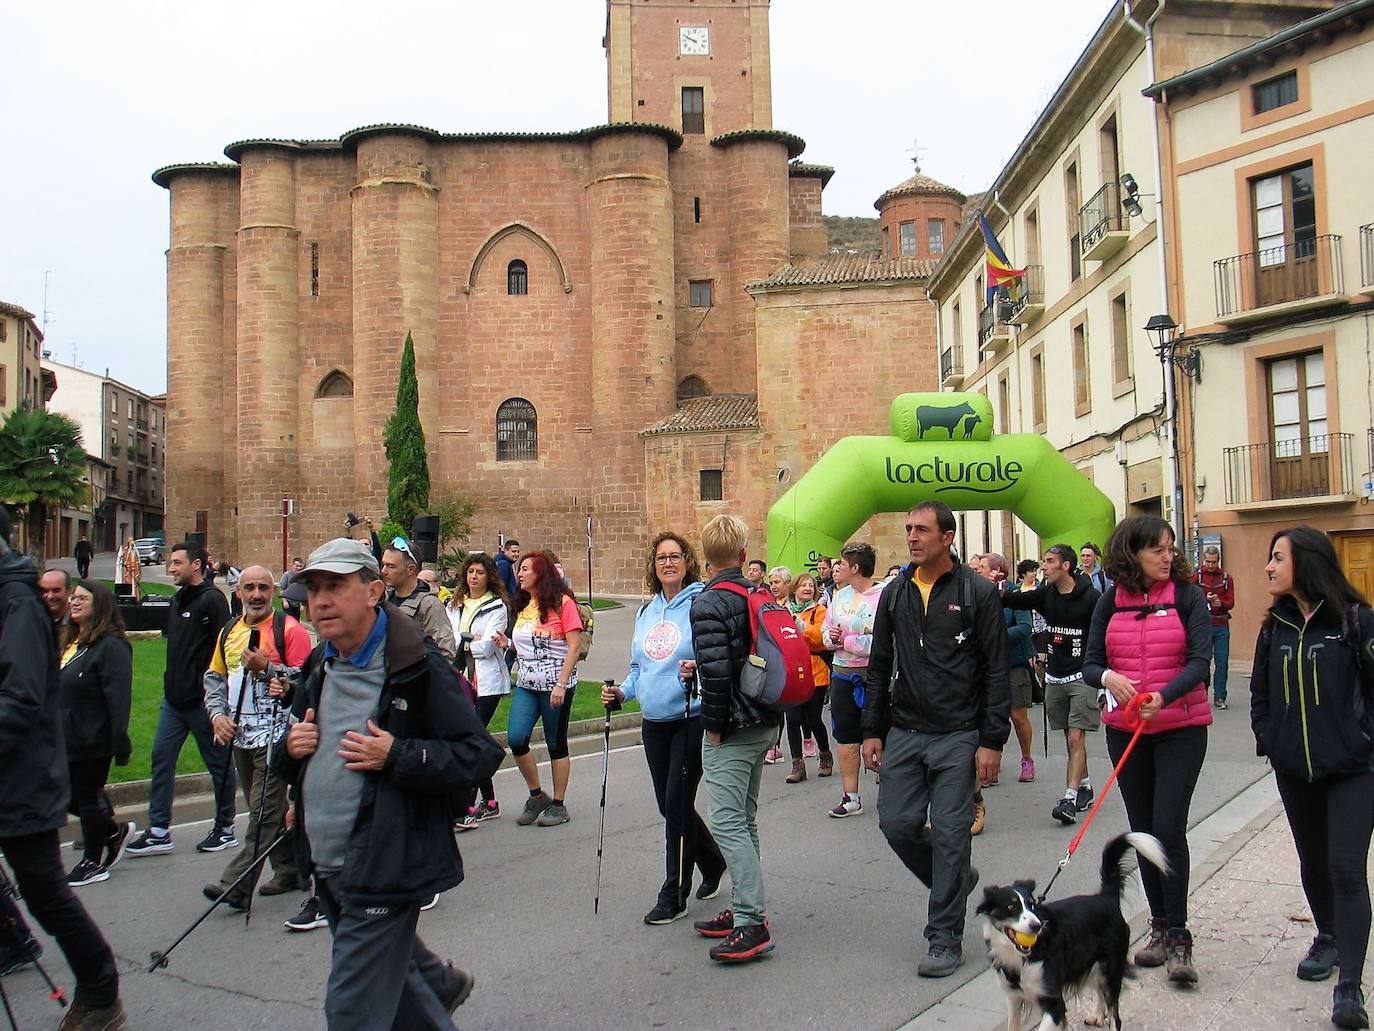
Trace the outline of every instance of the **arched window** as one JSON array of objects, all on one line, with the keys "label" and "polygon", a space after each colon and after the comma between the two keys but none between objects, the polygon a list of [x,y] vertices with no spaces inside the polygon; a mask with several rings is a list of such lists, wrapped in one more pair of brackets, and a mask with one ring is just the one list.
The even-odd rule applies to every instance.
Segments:
[{"label": "arched window", "polygon": [[497,410],[496,425],[496,461],[529,461],[537,459],[537,423],[536,410],[530,402],[522,398],[511,398],[501,403]]},{"label": "arched window", "polygon": [[315,393],[316,398],[352,397],[354,392],[352,380],[343,372],[334,369],[320,383]]},{"label": "arched window", "polygon": [[526,295],[528,291],[528,271],[526,263],[522,260],[516,259],[509,263],[507,271],[507,289],[508,295]]},{"label": "arched window", "polygon": [[693,398],[706,396],[710,395],[710,388],[701,377],[694,375],[689,375],[677,385],[676,399],[679,404]]}]

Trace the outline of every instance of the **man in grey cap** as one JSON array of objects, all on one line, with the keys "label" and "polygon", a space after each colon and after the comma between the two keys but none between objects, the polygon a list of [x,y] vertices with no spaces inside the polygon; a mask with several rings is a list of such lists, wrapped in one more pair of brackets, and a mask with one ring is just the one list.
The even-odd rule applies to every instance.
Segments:
[{"label": "man in grey cap", "polygon": [[461,859],[451,827],[455,804],[499,766],[504,752],[486,732],[459,686],[455,672],[412,620],[385,602],[378,561],[363,543],[339,538],[313,551],[300,575],[307,587],[310,616],[321,638],[292,688],[292,727],[275,765],[297,786],[297,828],[307,869],[314,874],[320,901],[335,939],[324,1010],[330,1031],[453,1028],[449,1014],[471,993],[473,977],[431,953],[415,934],[420,905],[463,880]]}]

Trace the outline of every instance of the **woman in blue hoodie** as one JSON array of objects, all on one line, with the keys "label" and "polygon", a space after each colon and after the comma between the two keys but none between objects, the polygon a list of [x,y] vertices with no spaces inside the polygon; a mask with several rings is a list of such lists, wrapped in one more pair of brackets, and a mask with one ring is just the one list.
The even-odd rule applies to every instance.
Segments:
[{"label": "woman in blue hoodie", "polygon": [[694,867],[700,870],[702,878],[697,899],[715,898],[726,868],[725,860],[695,806],[695,795],[702,776],[702,729],[698,697],[684,688],[683,673],[692,674],[694,668],[690,613],[693,601],[703,588],[697,558],[691,544],[673,532],[662,532],[654,539],[648,553],[646,585],[652,596],[638,611],[632,643],[629,673],[620,688],[603,687],[602,704],[616,706],[625,700],[638,699],[643,717],[642,739],[658,805],[666,826],[666,876],[654,907],[643,919],[647,925],[669,924],[685,915]]}]

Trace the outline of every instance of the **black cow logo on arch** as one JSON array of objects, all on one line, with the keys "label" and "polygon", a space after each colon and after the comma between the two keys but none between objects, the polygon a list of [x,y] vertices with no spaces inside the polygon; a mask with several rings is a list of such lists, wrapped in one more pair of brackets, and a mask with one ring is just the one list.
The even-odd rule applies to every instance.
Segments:
[{"label": "black cow logo on arch", "polygon": [[947,432],[949,440],[954,440],[956,431],[963,424],[962,439],[973,439],[975,429],[982,418],[968,400],[958,404],[945,406],[935,405],[920,405],[915,410],[917,426],[917,439],[925,439],[927,433],[936,429],[942,429]]}]

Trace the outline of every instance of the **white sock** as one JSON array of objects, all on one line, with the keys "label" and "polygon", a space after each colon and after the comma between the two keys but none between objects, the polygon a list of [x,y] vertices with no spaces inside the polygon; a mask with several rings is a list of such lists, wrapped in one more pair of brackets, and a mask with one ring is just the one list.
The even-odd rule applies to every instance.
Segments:
[{"label": "white sock", "polygon": [[162,837],[168,837],[168,831],[166,828],[150,827],[149,831],[152,836],[161,838]]},{"label": "white sock", "polygon": [[1077,793],[1077,789],[1070,787],[1066,789],[1063,798],[1071,800],[1076,800]]},{"label": "white sock", "polygon": [[1091,789],[1090,778],[1086,775],[1082,778],[1080,786],[1085,789]]}]

